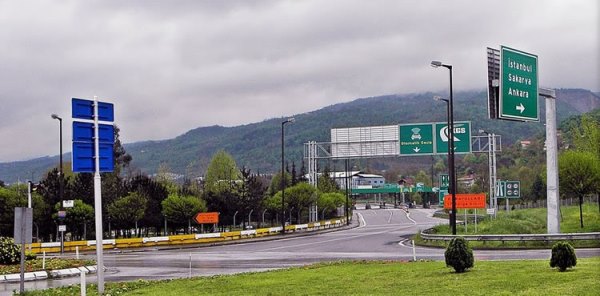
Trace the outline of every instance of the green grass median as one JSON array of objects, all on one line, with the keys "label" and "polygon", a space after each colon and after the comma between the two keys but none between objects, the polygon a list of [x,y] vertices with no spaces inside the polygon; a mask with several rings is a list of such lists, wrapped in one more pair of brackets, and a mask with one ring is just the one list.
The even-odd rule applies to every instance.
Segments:
[{"label": "green grass median", "polygon": [[[105,293],[109,295],[282,295],[485,295],[600,295],[600,257],[579,259],[575,268],[566,272],[560,272],[549,267],[549,260],[489,261],[476,261],[474,268],[465,273],[457,274],[440,261],[424,262],[375,261],[371,262],[346,262],[326,263],[296,268],[266,272],[162,281],[141,281],[125,283],[107,283]],[[79,295],[79,286],[68,287],[27,293],[27,295]],[[94,287],[90,287],[87,295],[97,295]]]},{"label": "green grass median", "polygon": [[[498,234],[538,234],[547,233],[547,208],[536,208],[534,209],[527,209],[513,210],[509,212],[499,211],[495,220],[488,216],[485,219],[477,221],[477,231],[475,231],[475,226],[474,221],[470,219],[466,229],[463,223],[457,223],[457,235]],[[584,228],[580,227],[579,206],[571,206],[561,207],[561,233],[569,233],[600,232],[600,213],[598,209],[598,205],[593,203],[584,203],[583,210]],[[470,246],[477,249],[480,248],[550,248],[554,242],[531,241],[527,242],[483,242],[471,241]],[[448,242],[438,241],[425,241],[418,234],[415,238],[415,242],[420,245],[436,246],[445,247]],[[575,247],[600,247],[600,241],[577,241],[569,242]],[[434,226],[432,234],[449,234],[452,232],[448,224]],[[464,220],[464,210],[457,210],[457,220]]]}]

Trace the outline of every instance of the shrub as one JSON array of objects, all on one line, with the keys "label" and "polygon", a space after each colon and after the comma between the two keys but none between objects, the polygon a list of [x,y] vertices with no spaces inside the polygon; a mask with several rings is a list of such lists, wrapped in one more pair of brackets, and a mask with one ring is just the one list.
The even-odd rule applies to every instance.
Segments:
[{"label": "shrub", "polygon": [[33,260],[37,259],[37,254],[31,251],[26,251],[25,254],[25,259],[26,261]]},{"label": "shrub", "polygon": [[456,237],[451,240],[445,252],[445,259],[446,265],[454,268],[457,273],[461,273],[465,271],[465,270],[474,266],[474,258],[473,253],[467,242],[464,238],[460,237]]},{"label": "shrub", "polygon": [[559,271],[562,272],[568,268],[576,266],[577,260],[574,248],[567,242],[558,242],[553,245],[552,249],[552,253],[550,261],[551,268],[558,267]]},{"label": "shrub", "polygon": [[20,260],[20,247],[15,244],[12,238],[4,237],[0,237],[0,264],[8,265],[18,263]]}]

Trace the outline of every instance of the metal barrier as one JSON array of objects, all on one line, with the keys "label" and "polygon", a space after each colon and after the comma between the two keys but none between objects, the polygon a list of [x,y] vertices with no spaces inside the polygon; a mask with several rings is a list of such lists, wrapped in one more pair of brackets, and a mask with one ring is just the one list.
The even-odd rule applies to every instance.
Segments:
[{"label": "metal barrier", "polygon": [[[217,233],[191,234],[137,238],[111,239],[103,239],[103,249],[124,248],[130,248],[156,246],[161,246],[191,244],[214,243],[233,240],[276,235],[281,232],[282,226],[277,227],[264,228],[253,230],[236,231]],[[286,233],[295,232],[313,231],[344,226],[346,221],[345,219],[334,219],[312,223],[286,226]],[[70,241],[64,242],[64,251],[69,252],[73,252],[77,249],[80,251],[91,251],[96,249],[96,240],[88,241]],[[48,243],[35,243],[31,244],[31,251],[35,253],[40,253],[44,251],[48,253],[55,253],[60,252],[60,242],[50,242]]]},{"label": "metal barrier", "polygon": [[445,235],[431,234],[427,233],[427,229],[421,232],[421,238],[425,240],[435,240],[448,241],[459,236],[469,241],[544,241],[577,240],[600,240],[600,232],[584,233],[547,234],[510,234],[488,235]]}]

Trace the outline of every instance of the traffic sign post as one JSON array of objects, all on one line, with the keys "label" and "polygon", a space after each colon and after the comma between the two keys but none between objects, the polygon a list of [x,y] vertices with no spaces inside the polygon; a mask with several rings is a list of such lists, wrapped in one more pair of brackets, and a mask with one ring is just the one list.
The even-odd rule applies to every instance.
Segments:
[{"label": "traffic sign post", "polygon": [[[114,129],[112,123],[114,120],[114,108],[113,104],[104,102],[99,102],[95,96],[93,101],[74,98],[72,100],[72,115],[73,119],[81,119],[73,122],[73,141],[72,166],[73,172],[94,172],[94,198],[97,268],[97,278],[98,294],[104,294],[104,287],[103,240],[102,210],[101,193],[101,179],[100,172],[112,172],[114,168],[113,161]],[[100,125],[100,120],[106,123]]]},{"label": "traffic sign post", "polygon": [[500,65],[499,118],[504,119],[524,121],[539,121],[538,102],[538,67],[537,56],[507,47],[501,45],[500,55],[501,65]]}]

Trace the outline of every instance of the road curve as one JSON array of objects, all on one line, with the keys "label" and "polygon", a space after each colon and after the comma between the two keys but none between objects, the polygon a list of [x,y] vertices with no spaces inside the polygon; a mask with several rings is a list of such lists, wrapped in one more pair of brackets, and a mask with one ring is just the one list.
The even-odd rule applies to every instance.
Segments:
[{"label": "road curve", "polygon": [[[146,250],[142,252],[105,253],[105,264],[108,269],[105,274],[105,281],[126,281],[138,279],[161,279],[236,273],[267,270],[305,265],[317,262],[341,260],[413,260],[413,248],[409,238],[419,231],[447,221],[433,217],[433,210],[425,209],[410,209],[410,213],[399,209],[355,210],[354,228],[306,236],[292,236],[279,239],[217,246],[178,249]],[[549,259],[551,250],[478,250],[473,252],[476,260],[525,259]],[[39,289],[79,283],[79,278],[67,278],[26,283],[26,289]],[[443,260],[443,249],[433,248],[415,247],[416,259]],[[600,249],[578,249],[577,253],[578,257],[600,256]],[[0,284],[0,294],[4,294],[18,288],[18,283]],[[87,282],[96,282],[95,275],[90,275]],[[94,258],[92,253],[89,258]]]}]

